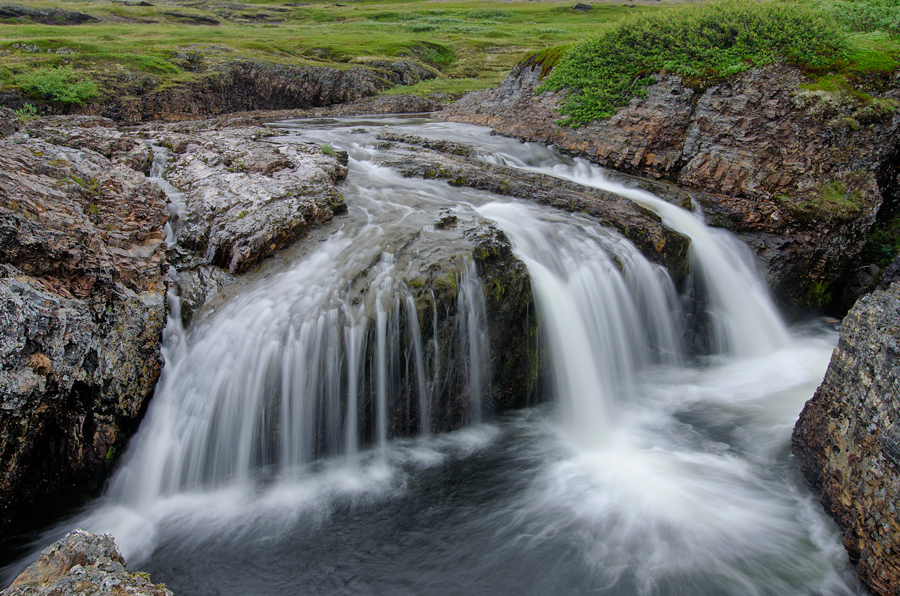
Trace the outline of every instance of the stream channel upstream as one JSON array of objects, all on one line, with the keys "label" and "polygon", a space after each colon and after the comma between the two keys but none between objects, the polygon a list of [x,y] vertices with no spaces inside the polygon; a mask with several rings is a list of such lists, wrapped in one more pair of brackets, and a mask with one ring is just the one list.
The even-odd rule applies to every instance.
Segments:
[{"label": "stream channel upstream", "polygon": [[[862,594],[841,544],[838,530],[806,487],[789,451],[794,420],[823,377],[838,333],[819,321],[787,328],[778,314],[746,248],[724,231],[706,228],[700,216],[606,179],[601,169],[545,147],[494,136],[485,128],[410,117],[358,117],[274,123],[282,142],[313,142],[348,151],[350,174],[341,188],[349,210],[291,251],[184,332],[171,316],[165,337],[166,366],[151,407],[104,495],[73,517],[42,532],[42,546],[75,527],[114,534],[131,570],[145,570],[179,595],[489,595],[830,596]],[[414,303],[403,275],[405,259],[394,248],[434,233],[439,213],[487,220],[504,232],[530,275],[549,374],[543,403],[500,415],[482,415],[482,402],[491,390],[484,298],[477,268],[462,254],[454,279],[458,313],[451,355],[425,333],[438,315]],[[378,163],[382,129],[469,144],[484,161],[552,175],[616,193],[658,213],[667,226],[691,237],[693,269],[707,295],[709,355],[691,354],[685,347],[685,303],[664,269],[647,261],[630,243],[588,217],[426,179],[406,178]],[[466,397],[466,427],[446,434],[429,432],[433,395],[454,383]],[[392,438],[389,399],[407,399],[419,436]],[[6,581],[25,563],[8,565]]]}]

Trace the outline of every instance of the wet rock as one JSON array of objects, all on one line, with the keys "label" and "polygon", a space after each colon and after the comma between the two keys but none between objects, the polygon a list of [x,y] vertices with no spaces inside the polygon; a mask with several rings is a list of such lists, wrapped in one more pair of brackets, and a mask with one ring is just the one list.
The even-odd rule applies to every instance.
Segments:
[{"label": "wet rock", "polygon": [[650,260],[667,267],[676,283],[686,274],[689,239],[663,225],[657,215],[617,195],[565,181],[547,175],[527,172],[513,168],[462,157],[458,153],[472,154],[459,144],[428,141],[414,137],[385,133],[378,138],[401,140],[417,146],[405,150],[401,147],[381,163],[397,170],[404,176],[446,180],[454,186],[465,186],[503,195],[537,202],[570,211],[585,212],[617,230],[632,241]]},{"label": "wet rock", "polygon": [[173,149],[166,175],[167,180],[184,193],[184,211],[175,223],[178,243],[170,253],[170,260],[178,269],[178,282],[184,301],[183,319],[186,324],[205,303],[233,281],[233,276],[253,268],[264,259],[295,242],[312,228],[330,220],[347,209],[336,184],[347,176],[346,155],[332,150],[328,155],[317,145],[278,142],[271,130],[253,125],[254,120],[237,118],[147,127],[142,132]]},{"label": "wet rock", "polygon": [[[474,213],[441,211],[432,215],[432,221],[452,224],[407,231],[392,249],[392,277],[403,281],[399,304],[402,312],[398,325],[398,335],[405,338],[413,335],[405,314],[405,296],[410,296],[414,302],[425,362],[440,363],[440,371],[429,388],[430,417],[428,432],[446,432],[459,429],[477,419],[475,403],[480,400],[481,411],[487,415],[532,404],[540,399],[541,377],[545,375],[530,278],[525,265],[514,255],[508,237],[488,220]],[[419,400],[408,397],[417,393],[414,367],[406,366],[396,371],[389,398],[389,437],[411,436],[419,433]],[[378,267],[373,267],[354,278],[349,303],[374,299]],[[471,338],[467,332],[470,317],[477,318],[478,305],[461,306],[463,287],[467,282],[478,294],[467,299],[483,300],[482,323],[487,332]],[[358,413],[364,443],[374,439],[375,420],[371,409],[362,404]],[[481,361],[471,362],[470,341],[477,342]],[[473,396],[475,374],[481,377],[481,396]],[[368,361],[375,362],[374,341],[370,341]],[[477,274],[477,282],[466,278]]]},{"label": "wet rock", "polygon": [[821,496],[822,504],[844,532],[844,545],[861,578],[875,594],[883,596],[900,594],[900,514],[896,506],[900,501],[900,284],[892,284],[888,290],[879,290],[861,298],[843,320],[839,341],[823,382],[802,412],[793,432],[793,452],[808,482]]},{"label": "wet rock", "polygon": [[165,196],[141,174],[88,148],[66,147],[20,132],[0,139],[0,522],[7,522],[25,507],[35,507],[61,496],[65,491],[98,489],[152,392],[160,370],[159,338],[166,319],[163,274],[166,262],[162,228],[166,219]]},{"label": "wet rock", "polygon": [[471,93],[442,112],[444,119],[490,126],[504,135],[551,144],[621,172],[673,182],[704,192],[703,208],[712,213],[710,223],[735,231],[754,249],[767,270],[775,296],[787,311],[822,305],[831,290],[853,267],[884,198],[894,202],[895,188],[883,197],[896,173],[897,135],[900,119],[893,110],[900,93],[894,81],[883,94],[872,90],[883,113],[858,126],[843,126],[842,121],[862,109],[854,100],[799,89],[807,80],[798,69],[782,65],[757,68],[705,89],[694,89],[677,76],[664,76],[609,119],[577,128],[559,127],[561,93],[533,93],[548,69],[532,58],[517,66],[498,88]]},{"label": "wet rock", "polygon": [[75,530],[41,552],[37,560],[18,576],[6,590],[0,592],[1,596],[117,596],[127,594],[133,596],[171,596],[172,592],[166,589],[163,584],[152,584],[147,573],[129,573],[125,566],[125,560],[119,552],[113,537],[109,534],[95,535],[79,530]]}]

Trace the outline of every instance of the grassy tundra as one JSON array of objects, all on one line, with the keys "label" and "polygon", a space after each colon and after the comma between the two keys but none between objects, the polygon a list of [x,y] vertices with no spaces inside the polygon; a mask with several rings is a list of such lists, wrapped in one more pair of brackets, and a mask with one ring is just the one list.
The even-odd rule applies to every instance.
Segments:
[{"label": "grassy tundra", "polygon": [[[289,65],[321,65],[345,68],[380,61],[412,60],[435,70],[438,78],[392,92],[456,94],[497,84],[524,54],[552,46],[571,43],[601,32],[630,14],[666,12],[672,5],[646,0],[634,4],[598,3],[585,13],[573,10],[574,2],[486,2],[482,1],[360,0],[293,2],[289,0],[155,0],[143,1],[73,0],[47,1],[36,0],[20,4],[38,14],[16,15],[0,9],[0,80],[33,96],[76,104],[106,94],[114,94],[123,81],[145,80],[147,92],[163,90],[206,75],[228,60],[247,60]],[[74,92],[64,87],[81,82],[84,87]],[[54,98],[53,88],[69,92]]]}]

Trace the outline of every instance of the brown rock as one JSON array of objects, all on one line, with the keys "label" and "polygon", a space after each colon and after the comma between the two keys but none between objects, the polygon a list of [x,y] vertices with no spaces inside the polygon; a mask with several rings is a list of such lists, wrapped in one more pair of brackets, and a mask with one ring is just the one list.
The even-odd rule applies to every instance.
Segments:
[{"label": "brown rock", "polygon": [[844,531],[844,545],[862,580],[879,596],[897,596],[900,592],[900,284],[893,284],[888,290],[875,292],[861,298],[843,320],[839,342],[822,384],[802,412],[793,432],[793,451],[807,480],[821,495],[823,506]]},{"label": "brown rock", "polygon": [[37,561],[24,570],[0,596],[118,596],[124,594],[135,596],[171,596],[172,592],[166,589],[163,584],[153,585],[145,573],[129,573],[125,567],[125,560],[119,552],[112,535],[95,535],[79,530],[75,530],[41,552]]}]

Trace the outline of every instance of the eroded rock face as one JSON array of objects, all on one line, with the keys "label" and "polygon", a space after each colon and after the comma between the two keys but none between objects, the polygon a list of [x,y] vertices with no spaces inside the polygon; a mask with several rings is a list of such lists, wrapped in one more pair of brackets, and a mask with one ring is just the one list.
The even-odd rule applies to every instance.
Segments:
[{"label": "eroded rock face", "polygon": [[152,584],[147,573],[129,573],[125,566],[125,560],[119,552],[113,537],[109,534],[95,535],[79,530],[75,530],[42,551],[37,560],[18,576],[6,590],[0,592],[1,596],[119,596],[125,594],[132,596],[172,596],[172,592],[166,589],[163,584]]},{"label": "eroded rock face", "polygon": [[611,118],[577,128],[559,127],[561,93],[533,93],[540,82],[542,66],[532,60],[519,65],[498,88],[471,93],[442,112],[445,119],[489,126],[503,134],[554,145],[621,172],[666,180],[706,192],[704,205],[712,224],[733,230],[752,246],[766,267],[776,298],[791,312],[801,305],[822,305],[830,287],[848,274],[884,199],[895,201],[897,149],[895,139],[900,120],[893,108],[900,94],[896,80],[880,81],[870,92],[880,99],[868,107],[821,92],[803,91],[799,86],[807,81],[798,69],[777,65],[753,70],[703,90],[690,89],[678,76],[665,76]]},{"label": "eroded rock face", "polygon": [[[86,140],[75,149],[19,132],[0,139],[0,505],[0,521],[8,521],[21,507],[37,505],[75,487],[96,487],[101,482],[153,390],[161,365],[159,342],[166,315],[163,276],[166,261],[162,227],[167,217],[163,193],[142,175],[126,165],[127,153],[113,160],[92,149]],[[84,139],[78,120],[66,124]]]},{"label": "eroded rock face", "polygon": [[318,66],[292,67],[268,63],[252,62],[236,62],[225,65],[220,72],[213,72],[191,84],[155,93],[137,89],[118,98],[110,98],[101,105],[88,106],[89,111],[123,122],[134,123],[148,120],[190,118],[205,118],[228,113],[258,110],[276,110],[305,109],[351,102],[372,96],[402,81],[434,77],[434,73],[422,67],[403,61],[387,65],[384,69],[359,67],[342,70]]},{"label": "eroded rock face", "polygon": [[900,435],[900,284],[895,283],[888,290],[879,290],[861,298],[844,319],[838,344],[822,384],[801,414],[793,433],[793,451],[808,481],[821,495],[823,505],[844,531],[844,544],[861,578],[876,595],[900,595]]}]

